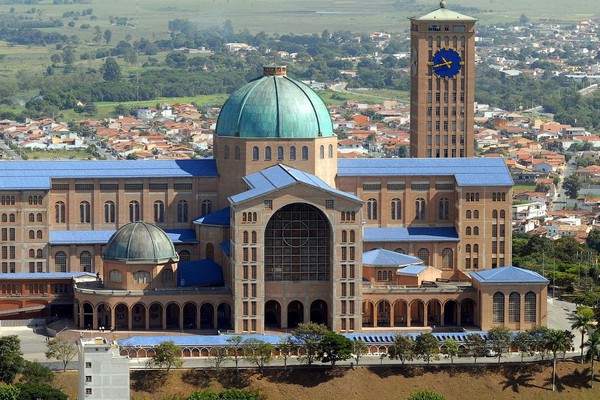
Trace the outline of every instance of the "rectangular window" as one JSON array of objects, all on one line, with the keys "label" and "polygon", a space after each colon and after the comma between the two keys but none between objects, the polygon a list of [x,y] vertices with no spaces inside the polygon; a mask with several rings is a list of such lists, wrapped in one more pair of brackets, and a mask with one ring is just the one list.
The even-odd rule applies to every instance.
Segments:
[{"label": "rectangular window", "polygon": [[257,304],[256,302],[252,302],[251,305],[251,314],[252,316],[256,316],[257,312]]},{"label": "rectangular window", "polygon": [[430,189],[430,187],[429,183],[413,183],[415,184],[411,184],[411,190],[425,191]]},{"label": "rectangular window", "polygon": [[388,183],[387,186],[387,190],[390,191],[398,191],[405,190],[405,183]]},{"label": "rectangular window", "polygon": [[155,183],[151,182],[150,184],[149,182],[149,190],[154,191],[163,191],[168,189],[168,183]]},{"label": "rectangular window", "polygon": [[341,295],[342,297],[347,296],[347,285],[346,283],[342,283],[341,286]]},{"label": "rectangular window", "polygon": [[251,279],[256,280],[257,278],[257,267],[256,265],[252,265],[251,268]]},{"label": "rectangular window", "polygon": [[85,375],[85,382],[88,383],[92,382],[92,376],[87,375],[86,377]]},{"label": "rectangular window", "polygon": [[248,320],[243,320],[243,331],[248,331]]},{"label": "rectangular window", "polygon": [[352,281],[349,285],[349,296],[353,297],[354,295],[355,297],[355,285]]},{"label": "rectangular window", "polygon": [[257,325],[257,321],[254,319],[252,319],[251,322],[251,331],[254,332],[255,332],[257,328],[256,329]]},{"label": "rectangular window", "polygon": [[90,362],[85,362],[85,368],[92,368],[92,363]]},{"label": "rectangular window", "polygon": [[342,265],[341,270],[341,277],[342,279],[346,279],[347,277],[347,267],[346,265]]},{"label": "rectangular window", "polygon": [[346,320],[347,319],[343,318],[341,320],[341,330],[344,331],[346,330]]},{"label": "rectangular window", "polygon": [[363,186],[363,190],[366,191],[377,191],[381,190],[381,184],[379,183],[364,183]]},{"label": "rectangular window", "polygon": [[256,297],[257,295],[257,286],[254,282],[251,286],[251,291],[252,297]]},{"label": "rectangular window", "polygon": [[243,279],[247,280],[249,275],[248,274],[248,267],[249,266],[245,265],[243,267]]},{"label": "rectangular window", "polygon": [[94,190],[94,184],[92,183],[76,183],[75,186],[75,190],[78,191],[89,191]]},{"label": "rectangular window", "polygon": [[350,318],[349,321],[349,330],[352,331],[355,329],[355,323],[354,318]]},{"label": "rectangular window", "polygon": [[350,279],[354,279],[355,277],[355,265],[351,264],[349,267],[349,273],[350,271],[349,275]]},{"label": "rectangular window", "polygon": [[60,190],[69,190],[69,184],[67,183],[53,183],[52,185],[52,189],[53,191]]},{"label": "rectangular window", "polygon": [[243,316],[248,316],[248,302],[243,302]]},{"label": "rectangular window", "polygon": [[125,183],[124,186],[125,191],[136,191],[134,192],[141,191],[143,188],[143,183]]},{"label": "rectangular window", "polygon": [[326,209],[334,209],[335,205],[335,204],[334,200],[327,200],[325,201]]},{"label": "rectangular window", "polygon": [[493,224],[492,227],[492,237],[497,237],[498,235],[498,226],[497,224]]},{"label": "rectangular window", "polygon": [[272,200],[264,200],[264,208],[268,210],[272,210],[273,208],[273,204]]},{"label": "rectangular window", "polygon": [[497,253],[498,248],[497,243],[498,242],[494,241],[492,243],[492,253]]},{"label": "rectangular window", "polygon": [[117,183],[100,183],[100,190],[103,191],[118,191],[119,187],[119,184]]},{"label": "rectangular window", "polygon": [[346,314],[347,308],[346,310],[347,304],[346,306],[346,301],[341,301],[341,314],[344,315]]},{"label": "rectangular window", "polygon": [[505,237],[505,224],[501,224],[500,227],[500,237]]},{"label": "rectangular window", "polygon": [[174,183],[174,189],[177,190],[191,190],[192,188],[192,184],[190,183]]},{"label": "rectangular window", "polygon": [[251,247],[251,261],[257,261],[257,248],[253,247],[252,249]]},{"label": "rectangular window", "polygon": [[88,395],[92,395],[92,388],[86,388],[85,390],[85,394]]},{"label": "rectangular window", "polygon": [[248,297],[248,284],[243,284],[243,297]]},{"label": "rectangular window", "polygon": [[351,300],[349,302],[349,314],[354,314],[355,312],[355,302]]}]

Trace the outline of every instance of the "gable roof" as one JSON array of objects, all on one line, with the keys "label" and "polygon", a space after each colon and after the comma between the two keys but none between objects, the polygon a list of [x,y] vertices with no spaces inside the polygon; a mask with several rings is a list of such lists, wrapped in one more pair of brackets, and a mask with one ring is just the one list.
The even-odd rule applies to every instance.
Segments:
[{"label": "gable roof", "polygon": [[481,283],[531,283],[546,284],[550,281],[541,275],[533,271],[511,266],[507,266],[503,267],[497,268],[482,271],[472,272],[471,277]]},{"label": "gable roof", "polygon": [[362,258],[363,264],[377,266],[387,266],[402,267],[417,264],[423,264],[422,260],[416,257],[411,256],[380,248],[363,253]]},{"label": "gable roof", "polygon": [[363,240],[365,242],[429,242],[435,241],[440,242],[459,242],[458,233],[454,227],[409,227],[407,228],[365,228]]},{"label": "gable roof", "polygon": [[230,206],[225,208],[221,209],[201,217],[193,221],[194,224],[203,225],[226,226],[230,226]]}]

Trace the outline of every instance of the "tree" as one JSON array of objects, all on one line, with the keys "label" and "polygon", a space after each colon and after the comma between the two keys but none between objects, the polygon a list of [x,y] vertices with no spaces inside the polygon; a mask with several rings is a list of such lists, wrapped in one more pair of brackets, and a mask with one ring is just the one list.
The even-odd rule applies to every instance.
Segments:
[{"label": "tree", "polygon": [[121,76],[121,72],[120,67],[116,61],[113,57],[108,57],[103,64],[100,69],[103,75],[103,79],[106,81],[116,81],[120,80]]},{"label": "tree", "polygon": [[236,372],[239,372],[239,362],[243,354],[243,350],[240,347],[241,344],[243,339],[242,337],[238,335],[239,336],[233,336],[229,338],[226,340],[229,344],[232,347],[230,352],[231,356],[234,361],[236,369]]},{"label": "tree", "polygon": [[527,332],[530,337],[531,347],[531,351],[539,352],[542,362],[545,358],[547,353],[546,343],[548,335],[549,328],[540,326],[531,329],[527,331]]},{"label": "tree", "polygon": [[151,360],[151,365],[155,365],[161,368],[166,367],[167,373],[169,373],[171,367],[181,367],[183,364],[182,355],[181,357],[182,351],[181,347],[176,345],[173,341],[165,341],[154,347],[155,356]]},{"label": "tree", "polygon": [[106,42],[106,44],[110,44],[110,43],[112,36],[112,31],[108,29],[104,31],[103,36]]},{"label": "tree", "polygon": [[55,337],[57,338],[50,339],[47,343],[47,350],[45,354],[47,359],[55,359],[61,361],[63,364],[63,371],[66,371],[66,368],[69,362],[78,354],[78,350],[74,342],[68,340],[61,337]]},{"label": "tree", "polygon": [[54,375],[51,369],[35,361],[31,361],[25,360],[21,378],[20,379],[21,382],[32,384],[47,384],[51,383],[54,379]]},{"label": "tree", "polygon": [[40,399],[49,400],[67,400],[68,396],[60,390],[53,387],[47,384],[38,383],[34,384],[24,383],[19,383],[15,385],[19,390],[20,392],[18,399],[21,400],[36,400]]},{"label": "tree", "polygon": [[568,331],[563,331],[559,330],[549,329],[546,335],[546,341],[545,345],[546,349],[552,353],[553,357],[552,382],[552,390],[555,391],[556,389],[556,371],[557,357],[559,352],[565,351],[572,346],[572,339],[570,344],[569,342],[569,338]]},{"label": "tree", "polygon": [[394,341],[392,345],[388,348],[388,355],[390,359],[399,359],[403,364],[407,361],[413,360],[414,354],[414,348],[415,342],[409,337],[405,335],[401,334],[395,334],[394,337]]},{"label": "tree", "polygon": [[280,356],[283,358],[284,364],[284,369],[287,368],[287,360],[290,356],[290,354],[295,348],[296,347],[292,340],[290,336],[282,336],[277,344],[277,346],[279,349]]},{"label": "tree", "polygon": [[0,386],[0,400],[17,400],[19,399],[20,391],[18,388],[12,385],[4,385]]},{"label": "tree", "polygon": [[256,339],[248,339],[244,341],[244,355],[248,361],[252,363],[257,365],[261,374],[262,374],[264,370],[264,366],[269,364],[271,362],[274,349],[272,345],[263,341]]},{"label": "tree", "polygon": [[301,359],[306,361],[308,365],[312,365],[318,353],[320,342],[328,331],[327,327],[324,325],[311,322],[306,324],[302,323],[295,329],[291,332],[292,339],[299,347],[303,347],[305,351],[305,356]]},{"label": "tree", "polygon": [[589,234],[586,240],[586,242],[587,246],[595,250],[597,251],[595,252],[600,252],[600,229],[592,229]]},{"label": "tree", "polygon": [[532,346],[531,341],[531,336],[526,332],[518,332],[513,338],[511,343],[511,347],[516,348],[521,354],[521,362],[525,361],[524,360],[524,356],[531,353]]},{"label": "tree", "polygon": [[492,349],[496,354],[498,358],[498,363],[500,363],[500,358],[504,352],[508,351],[511,343],[512,337],[511,331],[507,328],[502,326],[497,326],[499,327],[494,327],[488,330],[487,337],[492,346]]},{"label": "tree", "polygon": [[322,362],[330,362],[332,366],[335,366],[336,362],[346,360],[351,357],[354,346],[352,341],[344,336],[336,333],[332,331],[328,331],[323,337],[319,344],[319,348],[318,352]]},{"label": "tree", "polygon": [[594,311],[590,307],[582,306],[578,306],[574,313],[574,321],[571,326],[572,329],[578,329],[581,334],[581,364],[583,364],[584,358],[583,354],[584,346],[584,337],[586,333],[592,325],[594,317]]},{"label": "tree", "polygon": [[354,359],[356,360],[356,364],[358,367],[359,363],[359,362],[363,355],[367,353],[368,352],[368,348],[367,344],[363,341],[359,339],[355,339],[357,340],[354,340],[354,351],[353,349]]},{"label": "tree", "polygon": [[212,364],[218,372],[222,366],[226,363],[229,358],[227,348],[221,346],[217,346],[210,349],[210,355],[212,358]]},{"label": "tree", "polygon": [[92,102],[88,102],[83,108],[83,112],[89,116],[91,116],[97,113],[98,110],[96,104]]},{"label": "tree", "polygon": [[446,352],[450,358],[451,359],[451,363],[453,364],[453,360],[456,355],[458,355],[459,351],[459,342],[453,339],[445,339],[444,342]]},{"label": "tree", "polygon": [[439,351],[439,343],[437,339],[433,334],[429,333],[422,333],[415,339],[414,348],[415,355],[421,358],[429,364],[431,359],[435,357]]},{"label": "tree", "polygon": [[600,330],[596,330],[589,338],[584,345],[589,349],[588,354],[591,359],[591,386],[593,389],[594,375],[594,361],[596,357],[600,354]]},{"label": "tree", "polygon": [[411,395],[408,399],[409,400],[445,400],[445,397],[435,392],[426,389],[422,389]]},{"label": "tree", "polygon": [[465,344],[468,349],[470,355],[474,357],[474,362],[476,363],[478,357],[482,357],[485,355],[486,347],[486,343],[484,339],[478,334],[470,334],[466,337]]},{"label": "tree", "polygon": [[569,198],[573,199],[577,198],[579,190],[581,189],[581,183],[579,179],[576,175],[571,175],[563,180],[562,186],[566,194]]},{"label": "tree", "polygon": [[0,382],[7,384],[11,384],[14,380],[17,373],[21,372],[24,362],[23,356],[20,347],[20,338],[16,335],[6,336],[0,337]]}]

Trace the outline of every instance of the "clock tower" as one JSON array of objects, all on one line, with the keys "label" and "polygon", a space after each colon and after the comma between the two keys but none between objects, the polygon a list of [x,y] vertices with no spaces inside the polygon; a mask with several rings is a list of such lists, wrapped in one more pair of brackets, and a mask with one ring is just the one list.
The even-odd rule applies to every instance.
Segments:
[{"label": "clock tower", "polygon": [[411,18],[411,100],[410,153],[412,158],[461,158],[474,156],[474,139],[473,135],[474,115],[474,48],[476,19],[447,9],[446,2],[442,0],[438,9],[424,16]]}]

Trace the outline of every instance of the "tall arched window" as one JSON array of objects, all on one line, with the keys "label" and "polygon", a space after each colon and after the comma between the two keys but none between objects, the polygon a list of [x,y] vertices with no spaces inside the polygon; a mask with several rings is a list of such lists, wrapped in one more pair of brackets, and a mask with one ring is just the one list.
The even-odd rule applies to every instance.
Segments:
[{"label": "tall arched window", "polygon": [[466,213],[466,217],[467,219],[471,219],[472,217],[472,212],[469,210],[467,210]]},{"label": "tall arched window", "polygon": [[342,230],[341,241],[342,243],[346,243],[347,241],[347,232],[346,230]]},{"label": "tall arched window", "polygon": [[90,218],[91,210],[90,203],[86,201],[82,201],[80,204],[80,223],[88,223],[90,222]]},{"label": "tall arched window", "polygon": [[131,201],[129,204],[129,221],[131,222],[135,222],[140,220],[140,206],[139,202],[135,201]]},{"label": "tall arched window", "polygon": [[164,218],[165,206],[163,202],[161,201],[155,201],[153,205],[154,217],[154,222],[156,223],[160,223],[164,222]]},{"label": "tall arched window", "polygon": [[104,205],[104,217],[105,223],[114,223],[115,221],[115,203],[112,201],[106,201]]},{"label": "tall arched window", "polygon": [[471,227],[469,226],[467,226],[466,229],[466,235],[471,235],[472,233]]},{"label": "tall arched window", "polygon": [[505,303],[504,305],[505,295],[500,292],[496,292],[493,296],[493,323],[504,323],[504,319]]},{"label": "tall arched window", "polygon": [[43,234],[42,230],[37,230],[36,234],[36,238],[38,239],[42,239],[43,238]]},{"label": "tall arched window", "polygon": [[11,213],[10,215],[9,213],[9,222],[14,223],[16,220],[15,214]]},{"label": "tall arched window", "polygon": [[61,201],[55,203],[55,222],[58,223],[65,223],[65,203]]},{"label": "tall arched window", "polygon": [[2,213],[2,217],[1,219],[3,223],[9,222],[8,221],[8,216],[5,212],[3,215]]},{"label": "tall arched window", "polygon": [[68,272],[67,269],[67,257],[65,252],[61,251],[60,251],[55,254],[55,268],[56,272]]},{"label": "tall arched window", "polygon": [[429,255],[429,250],[425,248],[422,248],[418,250],[417,257],[422,260],[425,264],[425,265],[429,265],[430,264]]},{"label": "tall arched window", "polygon": [[328,156],[329,158],[333,158],[333,145],[331,144],[329,144],[328,149]]},{"label": "tall arched window", "polygon": [[442,198],[439,202],[439,219],[442,220],[449,220],[449,215],[450,203],[448,198]]},{"label": "tall arched window", "polygon": [[181,223],[184,222],[188,222],[188,204],[186,200],[181,200],[178,202],[177,209],[177,222]]},{"label": "tall arched window", "polygon": [[83,251],[80,255],[80,270],[83,272],[87,272],[92,273],[94,272],[92,262],[92,257],[91,253],[87,251]]},{"label": "tall arched window", "polygon": [[355,241],[355,232],[354,230],[350,230],[349,239],[350,243],[354,243]]},{"label": "tall arched window", "polygon": [[537,321],[536,293],[532,292],[528,292],[525,296],[524,303],[524,316],[525,322],[532,323],[536,323]]},{"label": "tall arched window", "polygon": [[500,218],[505,218],[505,212],[504,210],[500,210]]},{"label": "tall arched window", "polygon": [[296,148],[295,146],[291,146],[289,150],[289,159],[292,160],[296,160]]},{"label": "tall arched window", "polygon": [[37,213],[36,218],[38,223],[39,222],[43,222],[43,218],[42,213]]},{"label": "tall arched window", "polygon": [[251,236],[251,242],[252,244],[256,244],[257,242],[257,233],[256,231],[252,231]]},{"label": "tall arched window", "polygon": [[474,219],[479,219],[479,211],[477,210],[475,210],[473,214],[474,215]]},{"label": "tall arched window", "polygon": [[367,219],[372,220],[376,220],[377,218],[377,200],[372,198],[367,200]]},{"label": "tall arched window", "polygon": [[266,161],[270,161],[272,157],[272,151],[270,146],[266,146],[265,149],[265,156],[264,158]]},{"label": "tall arched window", "polygon": [[426,216],[426,212],[425,201],[423,198],[418,198],[415,202],[415,219],[418,220],[425,220]]},{"label": "tall arched window", "polygon": [[509,322],[520,322],[520,297],[519,293],[513,292],[509,294]]},{"label": "tall arched window", "polygon": [[35,231],[33,230],[29,230],[28,235],[29,235],[29,239],[35,239]]},{"label": "tall arched window", "polygon": [[230,157],[230,149],[229,145],[225,145],[224,148],[224,154],[223,158],[226,160],[228,160]]},{"label": "tall arched window", "polygon": [[277,159],[279,160],[283,160],[284,158],[284,150],[282,146],[278,146],[277,151]]},{"label": "tall arched window", "polygon": [[29,252],[29,258],[35,258],[35,251],[34,249],[30,249]]},{"label": "tall arched window", "polygon": [[237,144],[234,149],[234,159],[236,160],[240,160],[241,158],[241,153],[240,148]]},{"label": "tall arched window", "polygon": [[212,211],[212,201],[210,200],[203,200],[201,204],[201,216],[204,216],[210,214]]},{"label": "tall arched window", "polygon": [[492,218],[498,218],[498,212],[497,210],[493,210],[492,213]]},{"label": "tall arched window", "polygon": [[308,160],[309,156],[308,148],[307,146],[303,146],[302,149],[302,160]]},{"label": "tall arched window", "polygon": [[442,252],[442,267],[445,268],[453,268],[453,250],[449,248],[445,248]]},{"label": "tall arched window", "polygon": [[42,249],[38,249],[36,252],[36,258],[40,259],[43,258],[43,251]]},{"label": "tall arched window", "polygon": [[320,159],[324,159],[325,157],[325,149],[323,145],[321,145],[319,151],[319,153]]},{"label": "tall arched window", "polygon": [[254,146],[252,150],[252,160],[254,161],[258,161],[259,159],[259,148],[256,146]]},{"label": "tall arched window", "polygon": [[186,262],[191,260],[191,255],[189,251],[187,250],[183,250],[179,252],[179,261],[182,262]]},{"label": "tall arched window", "polygon": [[396,198],[393,198],[391,202],[391,219],[394,220],[400,220],[402,217],[402,203],[400,199]]},{"label": "tall arched window", "polygon": [[473,235],[477,235],[475,236],[479,235],[479,227],[475,226],[473,229]]},{"label": "tall arched window", "polygon": [[35,215],[34,213],[30,213],[29,216],[29,222],[35,222]]}]

